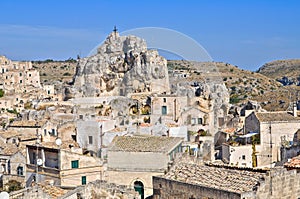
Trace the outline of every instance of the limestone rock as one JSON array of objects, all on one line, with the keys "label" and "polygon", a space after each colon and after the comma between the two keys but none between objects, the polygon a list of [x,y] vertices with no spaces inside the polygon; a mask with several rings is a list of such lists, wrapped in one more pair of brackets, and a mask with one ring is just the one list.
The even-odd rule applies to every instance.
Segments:
[{"label": "limestone rock", "polygon": [[[72,89],[67,89],[66,96],[85,97],[112,96],[117,95],[125,96],[131,93],[148,92],[152,93],[157,92],[161,93],[169,91],[169,83],[167,65],[166,59],[159,55],[156,50],[147,50],[146,41],[135,36],[121,36],[116,32],[112,32],[98,49],[96,54],[79,60],[79,62],[76,68],[76,73],[73,79],[73,84],[75,91]],[[76,92],[73,95],[70,91]]]}]

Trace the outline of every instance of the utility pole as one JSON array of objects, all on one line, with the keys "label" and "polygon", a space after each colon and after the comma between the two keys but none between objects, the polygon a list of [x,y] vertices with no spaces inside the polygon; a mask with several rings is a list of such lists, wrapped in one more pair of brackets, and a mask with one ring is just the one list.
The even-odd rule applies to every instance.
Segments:
[{"label": "utility pole", "polygon": [[272,171],[271,173],[272,165],[272,158],[273,152],[272,154],[273,150],[272,137],[272,129],[271,124],[272,124],[270,120],[269,124],[269,128],[270,140],[270,194],[272,197]]},{"label": "utility pole", "polygon": [[140,126],[139,122],[140,116],[139,107],[139,103],[137,99],[136,105],[138,118],[137,116],[137,131],[136,129],[138,135],[139,133],[140,135]]}]

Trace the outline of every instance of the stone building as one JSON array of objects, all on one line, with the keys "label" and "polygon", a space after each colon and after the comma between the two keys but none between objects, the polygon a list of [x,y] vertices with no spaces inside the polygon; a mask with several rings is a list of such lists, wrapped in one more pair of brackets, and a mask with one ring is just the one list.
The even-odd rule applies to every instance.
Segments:
[{"label": "stone building", "polygon": [[133,189],[127,186],[118,185],[114,184],[106,183],[108,182],[104,181],[96,180],[98,181],[91,182],[84,186],[79,187],[73,190],[68,192],[60,197],[59,198],[59,199],[63,199],[84,198],[97,198],[116,199],[137,199],[139,196],[138,192],[137,192]]},{"label": "stone building", "polygon": [[18,148],[15,144],[0,143],[1,144],[0,149],[0,182],[1,188],[6,189],[5,185],[7,184],[9,180],[15,180],[21,183],[21,186],[25,186],[25,171],[26,157],[22,150]]},{"label": "stone building", "polygon": [[0,56],[0,78],[3,82],[2,85],[4,89],[4,90],[18,92],[26,92],[27,88],[27,87],[31,86],[37,88],[41,88],[39,72],[32,67],[32,63],[30,62],[24,62],[12,61],[3,56]]},{"label": "stone building", "polygon": [[161,175],[169,169],[174,160],[176,153],[181,152],[182,138],[169,137],[147,136],[135,135],[137,136],[117,136],[113,141],[108,151],[107,176],[108,182],[129,186],[139,191],[142,199],[145,197],[152,195],[152,176]]},{"label": "stone building", "polygon": [[171,171],[163,176],[153,176],[153,199],[166,198],[171,198],[204,199],[208,198],[215,199],[263,199],[267,198],[272,199],[291,198],[295,199],[300,197],[300,174],[295,171],[296,170],[288,171],[283,168],[275,168],[270,171],[245,169],[230,167],[207,165],[192,163],[181,163],[172,167]]},{"label": "stone building", "polygon": [[300,117],[295,116],[288,112],[263,112],[255,113],[253,112],[246,118],[245,123],[245,132],[254,132],[259,134],[259,144],[256,150],[257,166],[270,166],[270,164],[276,162],[281,161],[280,157],[281,157],[280,153],[281,143],[284,141],[293,141],[294,137],[296,133],[300,128]]},{"label": "stone building", "polygon": [[[69,140],[68,142],[63,142],[62,145],[58,145],[52,142],[44,142],[40,144],[36,145],[27,145],[26,178],[26,186],[30,186],[33,181],[37,180],[37,182],[50,181],[55,185],[59,185],[63,187],[72,187],[86,184],[89,182],[101,179],[103,174],[102,169],[102,164],[99,158],[90,156],[89,154],[84,154],[82,149],[78,148],[78,144]],[[36,172],[38,168],[38,174]],[[39,162],[36,160],[40,159]]]}]

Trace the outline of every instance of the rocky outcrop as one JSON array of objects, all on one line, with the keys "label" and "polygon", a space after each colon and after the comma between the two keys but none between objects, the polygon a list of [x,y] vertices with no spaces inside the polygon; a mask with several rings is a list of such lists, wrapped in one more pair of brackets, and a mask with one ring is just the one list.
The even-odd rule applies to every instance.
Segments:
[{"label": "rocky outcrop", "polygon": [[[262,66],[261,66],[257,72],[271,78],[278,79],[280,80],[281,79],[284,77],[288,78],[293,81],[295,81],[295,83],[291,82],[293,84],[297,84],[299,80],[298,79],[300,75],[300,69],[299,71],[300,65],[300,59],[291,59],[289,60],[279,60],[266,63]],[[280,82],[283,84],[284,84],[284,82]]]},{"label": "rocky outcrop", "polygon": [[73,79],[73,87],[66,90],[67,97],[87,97],[110,96],[117,95],[126,96],[131,93],[150,92],[160,93],[169,91],[169,84],[167,67],[167,63],[166,59],[159,55],[156,50],[147,50],[146,41],[135,36],[120,36],[118,32],[112,32],[98,49],[96,54],[92,56],[80,59],[76,69],[76,73]]}]

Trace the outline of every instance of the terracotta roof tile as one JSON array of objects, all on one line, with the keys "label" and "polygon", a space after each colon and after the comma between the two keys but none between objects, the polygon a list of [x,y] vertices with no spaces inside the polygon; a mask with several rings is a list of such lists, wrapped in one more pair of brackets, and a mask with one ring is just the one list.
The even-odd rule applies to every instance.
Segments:
[{"label": "terracotta roof tile", "polygon": [[4,149],[0,150],[0,154],[3,155],[7,155],[9,156],[14,154],[18,152],[19,151],[20,151],[18,147],[16,145],[12,144],[6,144],[3,146],[0,147],[4,147],[2,148]]},{"label": "terracotta roof tile", "polygon": [[300,168],[300,156],[297,156],[293,158],[292,157],[291,161],[285,163],[284,166],[290,168]]},{"label": "terracotta roof tile", "polygon": [[201,186],[213,188],[232,192],[237,193],[241,193],[245,192],[252,191],[254,187],[258,185],[259,181],[263,180],[265,174],[258,172],[246,170],[239,170],[220,167],[209,166],[205,165],[201,165],[194,163],[181,163],[176,165],[166,175],[162,176],[167,179],[178,181],[190,184],[195,184]]}]

